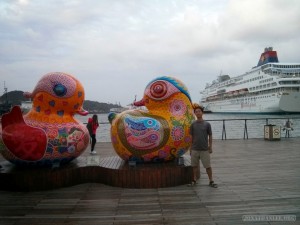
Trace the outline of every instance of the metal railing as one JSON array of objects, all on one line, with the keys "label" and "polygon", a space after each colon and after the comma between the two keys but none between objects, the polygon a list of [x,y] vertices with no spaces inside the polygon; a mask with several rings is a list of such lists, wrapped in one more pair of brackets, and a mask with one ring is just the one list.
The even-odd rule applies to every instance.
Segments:
[{"label": "metal railing", "polygon": [[[267,118],[249,118],[227,119],[204,119],[209,122],[210,122],[212,127],[213,133],[213,138],[222,140],[233,139],[241,139],[264,138],[264,126],[273,124],[281,126],[281,131],[284,126],[285,122],[289,119],[293,122],[293,126],[294,130],[289,133],[289,137],[300,137],[300,117],[284,117],[278,118],[280,117],[274,118],[271,117]],[[99,121],[100,127],[97,131],[97,140],[101,142],[111,142],[110,135],[110,128],[111,126],[109,122]]]},{"label": "metal railing", "polygon": [[[294,121],[293,126],[292,124],[293,130],[297,129],[298,131],[297,127],[299,127],[300,129],[300,117],[294,117],[292,118],[266,118],[240,119],[210,119],[205,121],[212,122],[222,122],[222,128],[221,139],[223,140],[227,140],[226,123],[226,122],[233,121],[244,121],[243,124],[243,139],[249,139],[248,130],[248,126],[247,122],[250,121],[254,121],[258,122],[258,123],[256,124],[264,125],[272,125],[268,123],[271,121],[282,120],[288,121],[286,120]],[[290,137],[290,130],[286,130],[286,137]],[[284,127],[284,125],[283,123],[279,123],[280,126]],[[294,134],[294,138],[298,136],[298,134],[296,131],[296,136]],[[259,122],[258,121],[265,121],[265,124],[263,122]]]}]

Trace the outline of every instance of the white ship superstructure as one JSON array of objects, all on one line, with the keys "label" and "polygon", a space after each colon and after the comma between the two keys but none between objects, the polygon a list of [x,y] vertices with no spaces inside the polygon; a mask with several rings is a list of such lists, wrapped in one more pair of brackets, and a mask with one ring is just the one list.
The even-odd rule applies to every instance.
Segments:
[{"label": "white ship superstructure", "polygon": [[213,112],[230,113],[300,113],[300,63],[278,63],[277,52],[271,48],[265,48],[265,52],[261,54],[261,56],[257,66],[244,74],[232,78],[228,75],[220,75],[216,81],[209,85],[201,92],[202,96],[200,103],[205,107],[205,110]]}]

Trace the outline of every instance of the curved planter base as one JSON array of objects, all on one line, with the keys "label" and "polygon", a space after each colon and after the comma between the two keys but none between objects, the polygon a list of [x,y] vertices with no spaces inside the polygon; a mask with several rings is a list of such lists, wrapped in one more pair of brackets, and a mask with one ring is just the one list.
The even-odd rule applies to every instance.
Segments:
[{"label": "curved planter base", "polygon": [[54,189],[58,188],[71,186],[84,183],[100,183],[116,187],[127,188],[160,188],[176,186],[186,184],[190,182],[192,178],[192,169],[189,164],[189,159],[183,158],[184,164],[179,166],[174,160],[174,162],[151,164],[141,164],[133,165],[124,161],[117,156],[102,158],[98,156],[89,156],[85,157],[80,157],[72,162],[61,167],[51,168],[20,168],[15,166],[7,161],[1,163],[2,167],[0,174],[1,183],[0,190],[17,191],[34,191]]}]

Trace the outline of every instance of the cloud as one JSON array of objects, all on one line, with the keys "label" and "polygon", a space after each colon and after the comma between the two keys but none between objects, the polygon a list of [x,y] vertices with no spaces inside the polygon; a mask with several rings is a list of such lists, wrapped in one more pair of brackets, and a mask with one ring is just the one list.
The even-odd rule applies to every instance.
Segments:
[{"label": "cloud", "polygon": [[228,31],[228,38],[233,38],[237,40],[244,40],[257,42],[258,40],[263,41],[268,39],[280,41],[283,37],[285,40],[297,35],[300,27],[299,20],[300,20],[299,9],[299,3],[296,1],[285,1],[281,0],[275,1],[270,0],[258,1],[245,0],[243,1],[236,1],[234,0],[229,2],[226,13],[223,19],[223,30]]},{"label": "cloud", "polygon": [[189,88],[193,101],[199,101],[200,97],[199,91],[204,88],[206,83],[211,82],[221,73],[236,75],[243,73],[257,63],[260,54],[265,47],[273,46],[283,61],[299,62],[299,14],[300,2],[291,0],[287,1],[277,0],[223,0],[217,1],[205,0],[191,1],[181,0],[149,1],[145,0],[113,1],[76,0],[24,1],[1,0],[0,5],[0,66],[1,82],[5,80],[9,90],[31,91],[42,75],[52,71],[62,71],[70,73],[77,77],[84,85],[87,99],[102,102],[121,102],[124,106],[134,99],[135,94],[142,98],[143,90],[150,80],[158,76],[172,75],[182,80]]}]

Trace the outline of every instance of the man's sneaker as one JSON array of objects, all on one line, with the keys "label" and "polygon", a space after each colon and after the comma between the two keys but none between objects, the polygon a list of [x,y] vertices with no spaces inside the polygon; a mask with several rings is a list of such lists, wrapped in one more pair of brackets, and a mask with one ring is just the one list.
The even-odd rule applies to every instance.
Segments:
[{"label": "man's sneaker", "polygon": [[187,185],[189,187],[195,186],[197,183],[197,182],[193,180],[194,181],[190,181],[192,182]]},{"label": "man's sneaker", "polygon": [[90,152],[92,153],[90,154],[96,154],[98,153],[94,150]]},{"label": "man's sneaker", "polygon": [[210,181],[209,186],[215,188],[219,187],[218,186],[215,182],[214,184],[214,181]]}]

